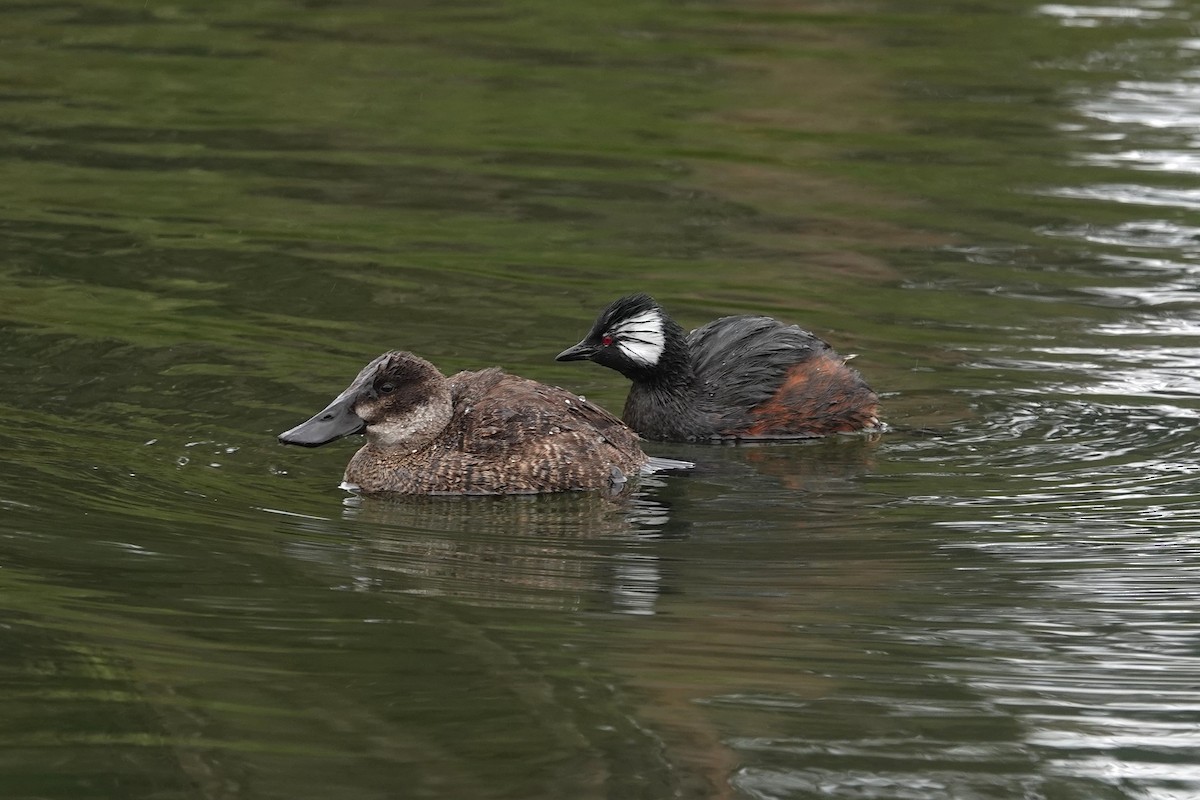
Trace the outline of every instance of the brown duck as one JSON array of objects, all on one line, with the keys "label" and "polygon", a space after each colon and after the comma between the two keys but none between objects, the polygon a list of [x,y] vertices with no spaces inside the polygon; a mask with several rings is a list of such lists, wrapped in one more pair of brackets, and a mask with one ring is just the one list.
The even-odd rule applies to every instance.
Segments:
[{"label": "brown duck", "polygon": [[343,480],[363,492],[417,494],[523,494],[578,490],[618,491],[647,461],[632,430],[603,409],[568,391],[509,374],[498,368],[456,374],[448,378],[429,362],[408,352],[392,351],[372,360],[345,390],[320,413],[277,437],[284,444],[316,447],[351,434],[366,433],[366,443],[349,462]]}]

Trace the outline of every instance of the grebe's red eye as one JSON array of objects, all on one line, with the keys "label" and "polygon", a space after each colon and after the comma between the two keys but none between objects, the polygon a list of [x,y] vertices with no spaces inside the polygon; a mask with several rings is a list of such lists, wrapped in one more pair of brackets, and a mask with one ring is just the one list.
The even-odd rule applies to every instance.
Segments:
[{"label": "grebe's red eye", "polygon": [[601,341],[603,346],[608,346],[612,345],[614,340],[612,336],[607,334],[602,337]]}]

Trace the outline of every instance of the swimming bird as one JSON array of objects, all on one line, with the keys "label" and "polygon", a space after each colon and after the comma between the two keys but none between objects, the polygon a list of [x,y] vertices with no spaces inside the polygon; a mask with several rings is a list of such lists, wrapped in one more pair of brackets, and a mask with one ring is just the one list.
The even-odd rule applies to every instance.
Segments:
[{"label": "swimming bird", "polygon": [[350,460],[344,475],[345,483],[365,493],[388,492],[410,494],[522,494],[576,490],[618,491],[647,461],[634,432],[605,410],[570,392],[492,368],[445,377],[433,364],[409,352],[391,351],[376,358],[364,367],[352,383],[319,414],[278,436],[280,443],[316,447],[351,434],[366,433],[366,443]]},{"label": "swimming bird", "polygon": [[633,294],[614,301],[601,312],[583,341],[557,355],[556,361],[590,360],[618,371],[633,382],[623,412],[623,420],[646,439],[677,441],[801,438],[880,428],[878,397],[860,376],[825,341],[795,325],[787,325],[770,317],[743,315],[720,318],[688,333],[648,294]]}]

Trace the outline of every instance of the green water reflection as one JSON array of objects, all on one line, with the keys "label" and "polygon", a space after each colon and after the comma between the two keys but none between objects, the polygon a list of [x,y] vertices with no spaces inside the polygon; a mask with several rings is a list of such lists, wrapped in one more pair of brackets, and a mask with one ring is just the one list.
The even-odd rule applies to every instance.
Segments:
[{"label": "green water reflection", "polygon": [[[1194,174],[1139,165],[1129,151],[1188,153],[1196,5],[1183,2],[1110,10],[1031,3],[543,3],[95,2],[2,4],[0,12],[0,448],[0,796],[16,798],[756,798],[1163,797],[1193,794],[1197,608],[1187,589],[1198,564],[1195,470],[1197,342]],[[496,364],[620,408],[625,386],[615,373],[553,363],[607,301],[632,289],[653,292],[687,326],[734,312],[774,313],[826,336],[882,392],[893,435],[771,447],[652,449],[697,467],[655,478],[618,504],[592,497],[390,503],[347,497],[335,488],[352,445],[299,453],[279,448],[273,435],[320,407],[365,361],[388,348],[411,348],[448,372]],[[1158,98],[1185,120],[1128,123],[1102,109],[1113,87]],[[1176,204],[1128,203],[1111,185],[1166,191]]]}]

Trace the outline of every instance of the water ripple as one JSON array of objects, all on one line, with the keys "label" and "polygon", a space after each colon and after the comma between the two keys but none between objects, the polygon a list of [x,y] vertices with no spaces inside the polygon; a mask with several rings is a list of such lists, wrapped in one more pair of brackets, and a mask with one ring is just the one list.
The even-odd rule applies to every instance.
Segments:
[{"label": "water ripple", "polygon": [[1200,209],[1200,189],[1149,186],[1125,183],[1110,183],[1079,187],[1064,187],[1045,190],[1044,195],[1073,199],[1094,200],[1123,204],[1159,207],[1171,207],[1193,210]]},{"label": "water ripple", "polygon": [[[1168,250],[1179,250],[1178,256],[1185,259],[1195,259],[1199,255],[1193,251],[1200,242],[1200,227],[1182,224],[1173,220],[1155,219],[1142,219],[1123,222],[1113,225],[1091,225],[1060,227],[1045,227],[1038,229],[1041,234],[1077,239],[1094,244],[1115,245],[1126,248],[1148,248]],[[1175,261],[1167,261],[1164,265],[1187,269],[1191,265]],[[1150,261],[1134,262],[1142,265],[1154,263]]]},{"label": "water ripple", "polygon": [[1164,9],[1169,9],[1172,5],[1170,0],[1143,0],[1139,2],[1119,6],[1106,5],[1043,4],[1037,8],[1037,13],[1058,19],[1062,25],[1072,27],[1095,27],[1105,23],[1122,22],[1140,22],[1158,20],[1168,15]]},{"label": "water ripple", "polygon": [[1134,125],[1152,129],[1176,131],[1190,138],[1195,137],[1200,121],[1200,83],[1195,82],[1200,75],[1199,71],[1189,71],[1172,80],[1158,81],[1121,81],[1111,90],[1100,96],[1081,103],[1076,108],[1087,117],[1119,126]]}]

